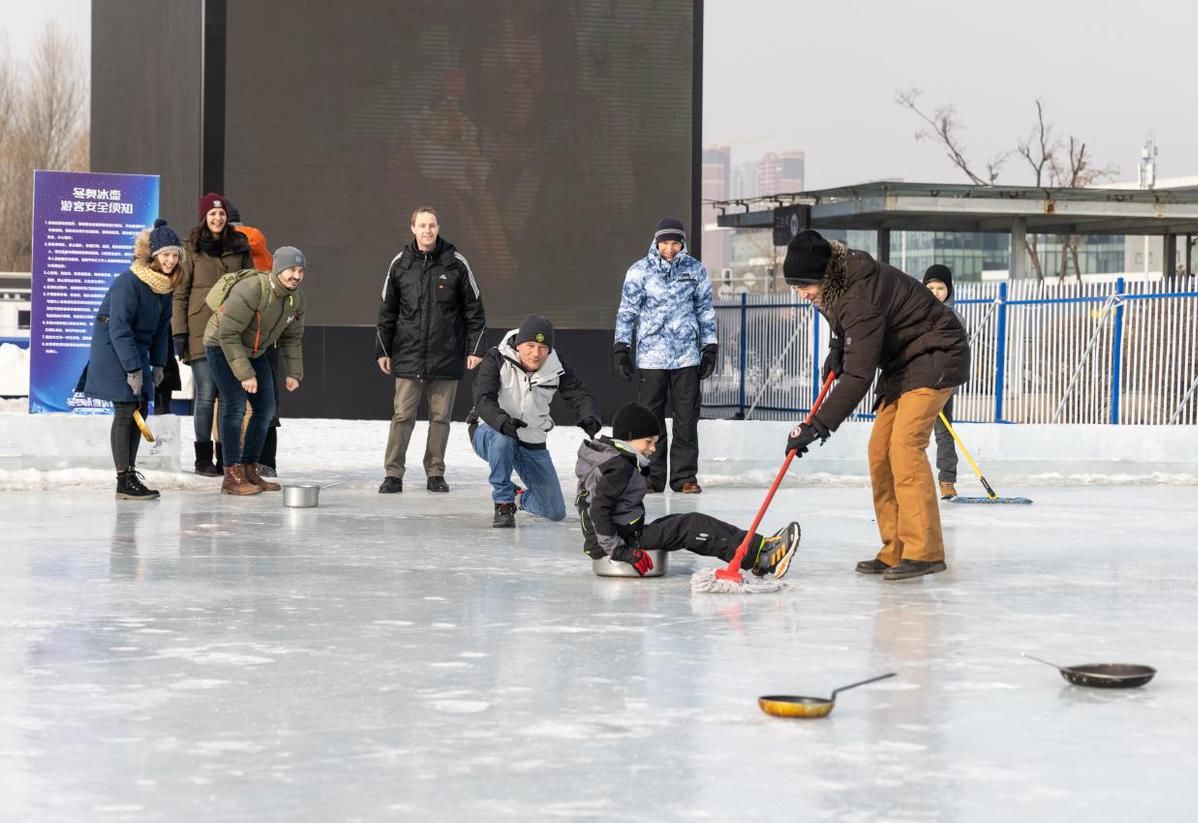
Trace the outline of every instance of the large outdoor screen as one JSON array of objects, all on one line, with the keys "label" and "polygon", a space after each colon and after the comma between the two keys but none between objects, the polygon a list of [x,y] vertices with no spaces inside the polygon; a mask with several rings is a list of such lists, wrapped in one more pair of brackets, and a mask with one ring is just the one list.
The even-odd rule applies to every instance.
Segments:
[{"label": "large outdoor screen", "polygon": [[308,255],[308,319],[312,324],[373,325],[385,271],[400,247],[411,240],[408,217],[415,206],[432,204],[440,215],[443,236],[467,257],[481,287],[491,328],[513,324],[530,312],[543,313],[563,329],[611,327],[625,270],[646,251],[657,219],[669,214],[691,221],[694,0],[487,0],[379,0],[353,3],[241,0],[228,4],[225,192],[247,223],[263,229],[271,246],[297,245]]}]

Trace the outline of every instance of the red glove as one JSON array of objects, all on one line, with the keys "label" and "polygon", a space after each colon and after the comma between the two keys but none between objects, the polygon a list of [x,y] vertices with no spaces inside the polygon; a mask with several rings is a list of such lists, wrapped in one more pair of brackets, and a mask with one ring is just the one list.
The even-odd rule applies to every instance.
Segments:
[{"label": "red glove", "polygon": [[649,554],[640,548],[631,548],[626,546],[612,552],[612,559],[621,562],[627,562],[636,570],[639,576],[643,577],[646,573],[654,568],[652,560]]}]

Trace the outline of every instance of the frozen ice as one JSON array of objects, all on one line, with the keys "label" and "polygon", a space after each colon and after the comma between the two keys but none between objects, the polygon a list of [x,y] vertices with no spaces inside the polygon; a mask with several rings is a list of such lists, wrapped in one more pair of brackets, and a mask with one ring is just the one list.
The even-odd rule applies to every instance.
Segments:
[{"label": "frozen ice", "polygon": [[[216,481],[162,472],[164,498],[154,503],[115,502],[105,473],[68,487],[47,471],[27,488],[0,492],[0,819],[28,821],[302,821],[403,820],[834,821],[1191,820],[1198,805],[1198,726],[1193,699],[1198,687],[1198,507],[1189,486],[1025,486],[999,489],[1033,497],[1034,506],[943,506],[949,572],[891,584],[851,571],[877,548],[868,489],[859,482],[784,486],[762,524],[765,531],[797,519],[805,532],[784,593],[749,597],[690,593],[690,575],[713,561],[675,555],[668,576],[647,580],[597,578],[582,551],[576,517],[552,524],[520,515],[516,530],[494,530],[483,468],[455,427],[446,496],[424,492],[417,432],[404,494],[376,494],[385,425],[370,424],[351,448],[319,449],[338,424],[284,422],[283,479],[349,479],[349,484],[323,491],[320,509],[287,510],[277,493],[236,500],[216,493]],[[1157,666],[1158,677],[1142,689],[1103,692],[1070,686],[1053,670],[1019,657],[1024,651],[1064,663],[1129,662]],[[716,485],[700,496],[651,496],[650,516],[698,509],[747,526],[764,489]],[[835,687],[890,670],[899,677],[842,694],[832,715],[816,722],[777,719],[759,712],[755,697],[776,692],[825,696]]]}]

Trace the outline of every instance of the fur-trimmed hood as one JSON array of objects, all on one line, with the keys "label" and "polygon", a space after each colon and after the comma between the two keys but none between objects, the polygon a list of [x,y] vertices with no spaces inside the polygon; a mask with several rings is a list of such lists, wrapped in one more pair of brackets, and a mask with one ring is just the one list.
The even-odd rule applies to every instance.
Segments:
[{"label": "fur-trimmed hood", "polygon": [[150,268],[150,238],[151,230],[147,228],[141,231],[135,239],[133,259],[130,269],[136,277],[147,285],[157,294],[166,294],[173,291],[173,278]]},{"label": "fur-trimmed hood", "polygon": [[859,255],[864,256],[861,252],[850,252],[846,244],[838,240],[830,240],[831,255],[822,279],[818,305],[826,316],[833,316],[840,301],[847,289],[851,278],[848,265],[851,253],[854,257]]}]

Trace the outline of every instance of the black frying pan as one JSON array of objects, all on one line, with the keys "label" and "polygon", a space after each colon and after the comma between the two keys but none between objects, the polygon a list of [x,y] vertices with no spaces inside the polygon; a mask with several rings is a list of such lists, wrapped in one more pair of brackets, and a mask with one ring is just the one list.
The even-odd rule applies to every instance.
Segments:
[{"label": "black frying pan", "polygon": [[1023,652],[1024,657],[1056,668],[1067,681],[1075,685],[1102,688],[1131,688],[1145,685],[1155,676],[1156,670],[1150,666],[1130,664],[1086,664],[1064,667]]}]

